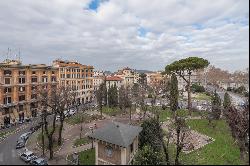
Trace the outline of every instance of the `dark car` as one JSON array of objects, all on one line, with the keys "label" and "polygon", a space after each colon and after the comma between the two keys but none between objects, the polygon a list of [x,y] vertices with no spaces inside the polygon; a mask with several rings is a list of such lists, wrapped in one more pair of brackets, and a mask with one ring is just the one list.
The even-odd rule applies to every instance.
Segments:
[{"label": "dark car", "polygon": [[42,158],[40,158],[33,160],[31,163],[31,165],[48,165],[48,164],[46,160]]},{"label": "dark car", "polygon": [[19,139],[16,145],[16,149],[19,149],[25,147],[25,140],[20,139],[20,141]]}]

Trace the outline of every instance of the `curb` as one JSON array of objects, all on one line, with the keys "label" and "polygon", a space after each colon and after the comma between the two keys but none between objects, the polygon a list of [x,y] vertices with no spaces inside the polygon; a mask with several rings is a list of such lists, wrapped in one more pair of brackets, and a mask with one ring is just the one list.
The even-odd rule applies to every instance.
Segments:
[{"label": "curb", "polygon": [[6,132],[8,133],[1,138],[0,139],[0,143],[1,143],[9,137],[7,136],[9,136],[18,132],[28,127],[27,126],[26,124],[25,126],[17,128],[16,130],[10,132]]}]

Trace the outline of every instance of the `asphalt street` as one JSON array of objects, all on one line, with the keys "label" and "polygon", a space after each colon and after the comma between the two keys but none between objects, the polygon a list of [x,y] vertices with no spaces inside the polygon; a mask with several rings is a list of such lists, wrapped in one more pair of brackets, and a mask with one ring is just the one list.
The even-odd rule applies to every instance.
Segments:
[{"label": "asphalt street", "polygon": [[37,122],[36,121],[35,119],[33,122],[26,124],[22,124],[26,126],[25,128],[17,132],[12,134],[7,138],[6,139],[1,141],[0,144],[0,165],[27,165],[27,163],[26,163],[20,159],[19,154],[25,150],[24,148],[20,149],[16,149],[16,144],[17,140],[20,136],[22,134],[29,131],[30,127]]}]

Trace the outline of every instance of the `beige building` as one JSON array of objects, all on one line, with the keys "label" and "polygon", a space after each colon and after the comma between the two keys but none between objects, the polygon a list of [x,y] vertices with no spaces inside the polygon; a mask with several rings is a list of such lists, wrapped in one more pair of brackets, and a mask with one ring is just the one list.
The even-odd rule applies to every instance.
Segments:
[{"label": "beige building", "polygon": [[167,77],[160,72],[154,72],[152,73],[146,73],[147,77],[146,76],[147,80],[147,85],[151,86],[155,86],[160,85],[164,83],[165,83],[166,78],[164,77]]},{"label": "beige building", "polygon": [[119,71],[116,73],[115,72],[115,76],[117,76],[123,79],[123,83],[125,87],[131,87],[135,84],[133,83],[138,83],[139,79],[139,73],[135,72],[135,70],[131,69],[127,67],[121,70],[117,70]]},{"label": "beige building", "polygon": [[18,121],[23,121],[24,119],[37,116],[38,110],[40,105],[37,99],[39,94],[39,89],[45,89],[49,90],[55,86],[56,87],[58,83],[58,69],[51,66],[48,66],[44,64],[30,65],[23,65],[20,61],[16,60],[10,60],[6,59],[3,63],[0,63],[0,124],[5,125],[17,122]]},{"label": "beige building", "polygon": [[103,71],[94,71],[94,76],[93,74],[94,80],[93,78],[94,84],[93,82],[94,90],[94,91],[98,90],[100,85],[103,83],[104,83],[105,77],[105,75]]},{"label": "beige building", "polygon": [[95,140],[95,149],[96,153],[95,162],[96,165],[131,165],[133,159],[135,155],[138,150],[138,141],[139,133],[141,132],[142,128],[140,127],[124,124],[116,122],[111,122],[102,128],[98,129],[92,134],[88,137]]},{"label": "beige building", "polygon": [[106,79],[106,83],[107,91],[110,87],[115,86],[119,89],[123,84],[124,86],[124,80],[121,78],[117,76],[107,76]]},{"label": "beige building", "polygon": [[69,86],[77,91],[77,99],[78,103],[85,103],[90,102],[93,100],[94,94],[94,85],[93,87],[94,82],[93,81],[94,67],[92,66],[83,65],[77,62],[73,61],[68,61],[57,60],[53,61],[53,67],[58,68],[59,74],[58,72],[59,80],[59,85],[62,86]]}]

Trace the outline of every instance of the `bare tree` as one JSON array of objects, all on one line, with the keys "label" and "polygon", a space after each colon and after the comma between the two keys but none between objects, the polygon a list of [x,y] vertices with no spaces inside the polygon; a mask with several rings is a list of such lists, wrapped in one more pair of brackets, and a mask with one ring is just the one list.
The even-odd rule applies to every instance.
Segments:
[{"label": "bare tree", "polygon": [[240,150],[240,153],[241,159],[246,159],[246,157],[249,151],[249,104],[247,104],[243,110],[238,110],[234,107],[233,106],[229,107],[225,113],[226,120],[228,124],[230,127],[233,138],[235,139]]},{"label": "bare tree", "polygon": [[[42,106],[43,115],[43,119],[45,130],[46,135],[48,140],[48,147],[50,154],[50,159],[53,159],[53,136],[55,132],[56,124],[56,118],[57,114],[56,107],[54,104],[52,104],[55,97],[51,92],[44,89],[41,89],[40,93],[39,91],[39,100]],[[52,118],[52,120],[50,119],[48,118]],[[48,128],[50,127],[51,129]],[[49,116],[50,115],[52,116]],[[50,124],[51,123],[53,124]]]},{"label": "bare tree", "polygon": [[185,119],[181,117],[177,117],[175,121],[176,131],[176,152],[175,161],[175,165],[180,165],[179,160],[180,154],[184,146],[184,139],[186,135],[187,131],[187,127],[185,121]]}]

